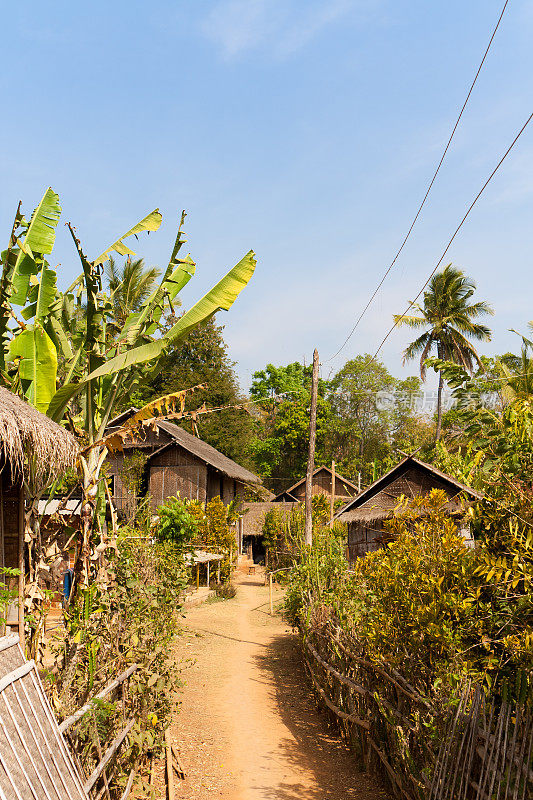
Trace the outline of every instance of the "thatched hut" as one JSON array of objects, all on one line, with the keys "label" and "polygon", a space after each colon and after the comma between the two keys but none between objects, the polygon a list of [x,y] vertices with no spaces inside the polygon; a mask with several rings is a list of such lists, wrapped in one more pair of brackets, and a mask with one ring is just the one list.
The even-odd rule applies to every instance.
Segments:
[{"label": "thatched hut", "polygon": [[25,501],[26,496],[36,497],[57,477],[76,464],[78,449],[76,441],[66,430],[6,389],[0,387],[0,567],[20,569],[19,584],[19,623],[23,606]]},{"label": "thatched hut", "polygon": [[[342,500],[346,501],[350,498],[356,496],[358,492],[358,487],[349,480],[338,473],[334,476],[332,471],[329,467],[323,466],[319,466],[314,471],[312,477],[312,495],[318,495],[323,494],[330,498],[333,491],[336,500]],[[306,477],[304,477],[274,497],[273,502],[280,503],[305,502],[305,491]]]},{"label": "thatched hut", "polygon": [[[473,501],[481,499],[482,495],[431,465],[410,456],[405,458],[398,464],[355,497],[336,514],[334,518],[346,523],[348,532],[347,549],[348,560],[353,561],[369,552],[375,551],[382,547],[387,538],[382,524],[396,515],[401,496],[412,498],[425,496],[433,489],[443,490],[449,498],[446,507],[448,513],[459,520],[464,514],[464,500]],[[465,539],[471,540],[470,528],[467,524],[458,526]]]}]

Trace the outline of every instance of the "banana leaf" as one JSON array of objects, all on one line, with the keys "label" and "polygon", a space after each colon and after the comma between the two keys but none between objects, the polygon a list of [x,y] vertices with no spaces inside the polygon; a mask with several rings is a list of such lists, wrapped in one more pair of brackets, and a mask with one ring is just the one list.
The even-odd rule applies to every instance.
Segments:
[{"label": "banana leaf", "polygon": [[11,280],[12,285],[11,302],[16,305],[25,306],[30,284],[30,276],[38,274],[40,266],[39,261],[43,254],[48,254],[52,252],[55,241],[55,230],[59,220],[61,212],[58,195],[49,187],[33,213],[26,231],[23,243],[19,243],[19,247]]},{"label": "banana leaf", "polygon": [[157,208],[119,238],[112,244],[99,256],[92,262],[94,266],[104,264],[108,259],[112,251],[114,251],[121,255],[135,255],[135,252],[126,246],[123,240],[132,235],[136,235],[145,231],[156,231],[160,227],[162,220],[162,216]]},{"label": "banana leaf", "polygon": [[37,320],[41,320],[49,314],[50,308],[56,297],[57,290],[56,287],[57,273],[43,264],[38,282],[31,286],[29,293],[29,304],[22,310],[22,315],[25,320],[31,319],[33,316]]},{"label": "banana leaf", "polygon": [[19,373],[25,392],[27,400],[38,410],[45,413],[56,391],[57,361],[57,351],[52,341],[40,323],[37,322],[33,327],[29,327],[22,331],[11,341],[9,349],[9,358],[14,361],[20,359],[18,366]]},{"label": "banana leaf", "polygon": [[231,270],[199,301],[189,310],[167,334],[160,339],[146,343],[115,356],[94,370],[83,380],[78,383],[65,384],[56,392],[49,405],[47,414],[57,422],[61,419],[68,404],[88,382],[158,358],[170,344],[186,336],[195,326],[208,319],[219,310],[228,310],[252,277],[257,262],[253,251],[250,252]]}]

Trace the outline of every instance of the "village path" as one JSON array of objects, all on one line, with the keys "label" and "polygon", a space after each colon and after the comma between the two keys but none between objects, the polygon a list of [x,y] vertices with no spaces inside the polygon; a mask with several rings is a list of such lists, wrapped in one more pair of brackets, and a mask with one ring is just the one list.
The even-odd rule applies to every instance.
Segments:
[{"label": "village path", "polygon": [[238,575],[237,597],[226,601],[208,602],[187,612],[176,648],[184,682],[181,704],[171,728],[171,738],[178,747],[187,778],[176,783],[176,796],[190,800],[209,800],[216,797],[225,800],[386,800],[387,795],[372,778],[359,771],[353,756],[328,727],[326,719],[316,708],[302,664],[296,638],[279,615],[269,616],[268,588],[263,585],[262,576]]}]

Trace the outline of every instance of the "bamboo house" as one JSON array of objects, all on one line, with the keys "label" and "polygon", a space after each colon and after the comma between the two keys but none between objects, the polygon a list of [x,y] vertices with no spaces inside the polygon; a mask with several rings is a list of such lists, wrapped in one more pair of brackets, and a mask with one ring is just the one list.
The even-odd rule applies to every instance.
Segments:
[{"label": "bamboo house", "polygon": [[387,540],[388,535],[383,526],[384,522],[397,516],[398,505],[402,496],[410,499],[427,495],[433,489],[439,489],[444,491],[448,497],[446,512],[457,520],[460,533],[467,542],[472,542],[470,527],[464,519],[464,502],[480,500],[483,495],[430,465],[412,456],[408,456],[350,501],[334,517],[346,524],[348,533],[347,546],[348,561],[353,561],[369,552],[380,549]]},{"label": "bamboo house", "polygon": [[19,595],[17,620],[10,619],[11,625],[22,619],[25,572],[24,555],[25,499],[28,494],[37,496],[51,483],[68,469],[75,466],[79,447],[74,439],[66,430],[6,389],[0,387],[0,564],[2,571],[6,568],[19,569],[18,590]]}]

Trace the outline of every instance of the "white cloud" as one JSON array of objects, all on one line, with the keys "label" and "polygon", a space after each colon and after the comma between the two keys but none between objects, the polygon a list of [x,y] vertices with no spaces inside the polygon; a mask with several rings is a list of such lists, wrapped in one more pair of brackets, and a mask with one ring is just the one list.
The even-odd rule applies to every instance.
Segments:
[{"label": "white cloud", "polygon": [[328,26],[356,11],[364,17],[379,4],[379,0],[317,0],[313,2],[298,0],[217,0],[201,24],[204,35],[218,46],[226,58],[231,59],[251,50],[264,48],[277,58],[283,58],[302,48]]}]

